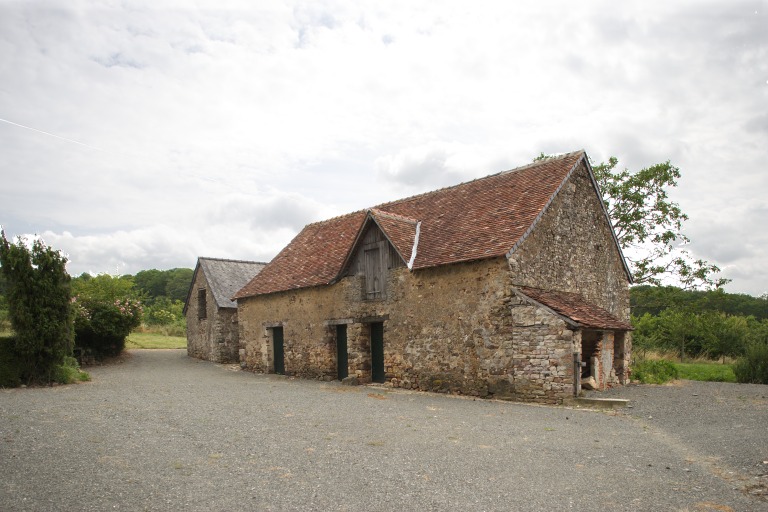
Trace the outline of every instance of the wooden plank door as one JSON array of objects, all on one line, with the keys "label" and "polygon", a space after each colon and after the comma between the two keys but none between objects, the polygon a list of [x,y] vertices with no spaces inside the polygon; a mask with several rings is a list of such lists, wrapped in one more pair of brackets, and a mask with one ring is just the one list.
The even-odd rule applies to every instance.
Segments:
[{"label": "wooden plank door", "polygon": [[285,374],[284,351],[284,338],[283,327],[275,327],[272,329],[273,333],[273,345],[274,367],[274,373],[279,374]]},{"label": "wooden plank door", "polygon": [[336,326],[336,338],[337,360],[337,376],[338,380],[342,380],[348,376],[348,358],[347,335],[347,325],[344,324]]},{"label": "wooden plank door", "polygon": [[383,322],[370,323],[371,358],[371,362],[372,382],[382,383],[385,382],[384,349],[383,346]]}]

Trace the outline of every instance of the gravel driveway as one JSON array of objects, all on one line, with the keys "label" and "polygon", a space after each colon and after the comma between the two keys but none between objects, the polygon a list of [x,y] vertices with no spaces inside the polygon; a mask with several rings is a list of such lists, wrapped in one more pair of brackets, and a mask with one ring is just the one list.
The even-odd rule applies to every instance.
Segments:
[{"label": "gravel driveway", "polygon": [[616,392],[635,401],[631,410],[615,413],[469,399],[372,387],[348,387],[338,384],[253,374],[193,359],[180,350],[133,350],[119,363],[89,369],[93,382],[53,388],[0,390],[0,509],[6,511],[37,510],[497,510],[768,511],[768,501],[749,492],[768,459],[768,386],[686,384],[675,387],[629,387]]}]

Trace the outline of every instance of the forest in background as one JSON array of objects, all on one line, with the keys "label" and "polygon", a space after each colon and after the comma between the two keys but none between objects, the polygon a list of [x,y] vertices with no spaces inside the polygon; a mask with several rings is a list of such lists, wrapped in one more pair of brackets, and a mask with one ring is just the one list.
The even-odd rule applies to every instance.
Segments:
[{"label": "forest in background", "polygon": [[705,291],[682,289],[670,286],[636,286],[631,289],[631,308],[635,357],[642,357],[649,351],[660,351],[673,354],[681,360],[696,358],[721,359],[738,357],[744,354],[749,346],[756,343],[768,346],[768,293],[758,297],[742,294],[727,293],[721,289]]}]

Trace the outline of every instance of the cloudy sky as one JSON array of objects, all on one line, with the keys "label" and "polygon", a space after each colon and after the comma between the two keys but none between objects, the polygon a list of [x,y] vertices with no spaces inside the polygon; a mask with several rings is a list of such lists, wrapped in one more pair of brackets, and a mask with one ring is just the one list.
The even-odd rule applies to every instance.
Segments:
[{"label": "cloudy sky", "polygon": [[194,267],[197,255],[269,261],[306,223],[519,166],[541,153],[559,153],[585,149],[595,163],[617,155],[622,167],[637,169],[670,159],[684,174],[672,196],[691,217],[685,226],[692,254],[720,265],[732,282],[725,290],[760,295],[768,288],[768,0],[676,1],[443,1],[439,2],[323,1],[68,1],[0,0],[0,222],[9,236],[37,234],[70,257],[69,273],[131,273],[150,268]]}]

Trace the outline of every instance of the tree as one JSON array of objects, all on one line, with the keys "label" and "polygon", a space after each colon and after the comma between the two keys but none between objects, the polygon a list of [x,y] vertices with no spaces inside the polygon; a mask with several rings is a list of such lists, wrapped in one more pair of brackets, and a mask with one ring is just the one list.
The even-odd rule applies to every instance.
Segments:
[{"label": "tree", "polygon": [[[687,250],[679,248],[690,241],[682,232],[682,223],[689,218],[676,202],[669,200],[667,189],[675,187],[681,175],[679,169],[668,161],[648,167],[634,173],[627,170],[615,171],[618,161],[617,157],[610,157],[608,162],[598,164],[590,163],[615,233],[632,273],[634,283],[660,285],[665,277],[670,277],[679,282],[683,288],[720,288],[731,280],[715,276],[720,268],[701,259],[695,260]],[[541,152],[533,161],[539,161],[552,157]]]},{"label": "tree", "polygon": [[6,279],[8,311],[14,333],[13,350],[21,366],[22,378],[26,381],[48,382],[54,379],[57,368],[63,364],[65,357],[71,356],[73,344],[73,324],[71,302],[70,277],[65,270],[66,258],[59,252],[47,246],[39,239],[34,240],[30,249],[22,238],[13,243],[8,241],[4,232],[0,230],[0,270]]},{"label": "tree", "polygon": [[192,269],[186,268],[175,268],[167,271],[168,279],[166,286],[165,295],[173,301],[185,301],[191,284],[194,272]]},{"label": "tree", "polygon": [[166,273],[162,271],[154,269],[149,270],[144,270],[140,271],[134,276],[133,280],[137,289],[151,299],[160,296],[165,295],[166,291],[166,286],[168,282],[168,277]]},{"label": "tree", "polygon": [[679,169],[668,161],[650,166],[633,173],[627,169],[616,171],[618,159],[612,156],[608,162],[592,166],[593,171],[615,232],[632,272],[634,283],[660,285],[665,277],[673,277],[685,288],[720,288],[730,280],[716,276],[720,268],[701,259],[694,259],[687,250],[679,248],[690,241],[682,232],[683,222],[689,218],[676,202],[669,200],[668,189],[675,187],[681,175]]}]

